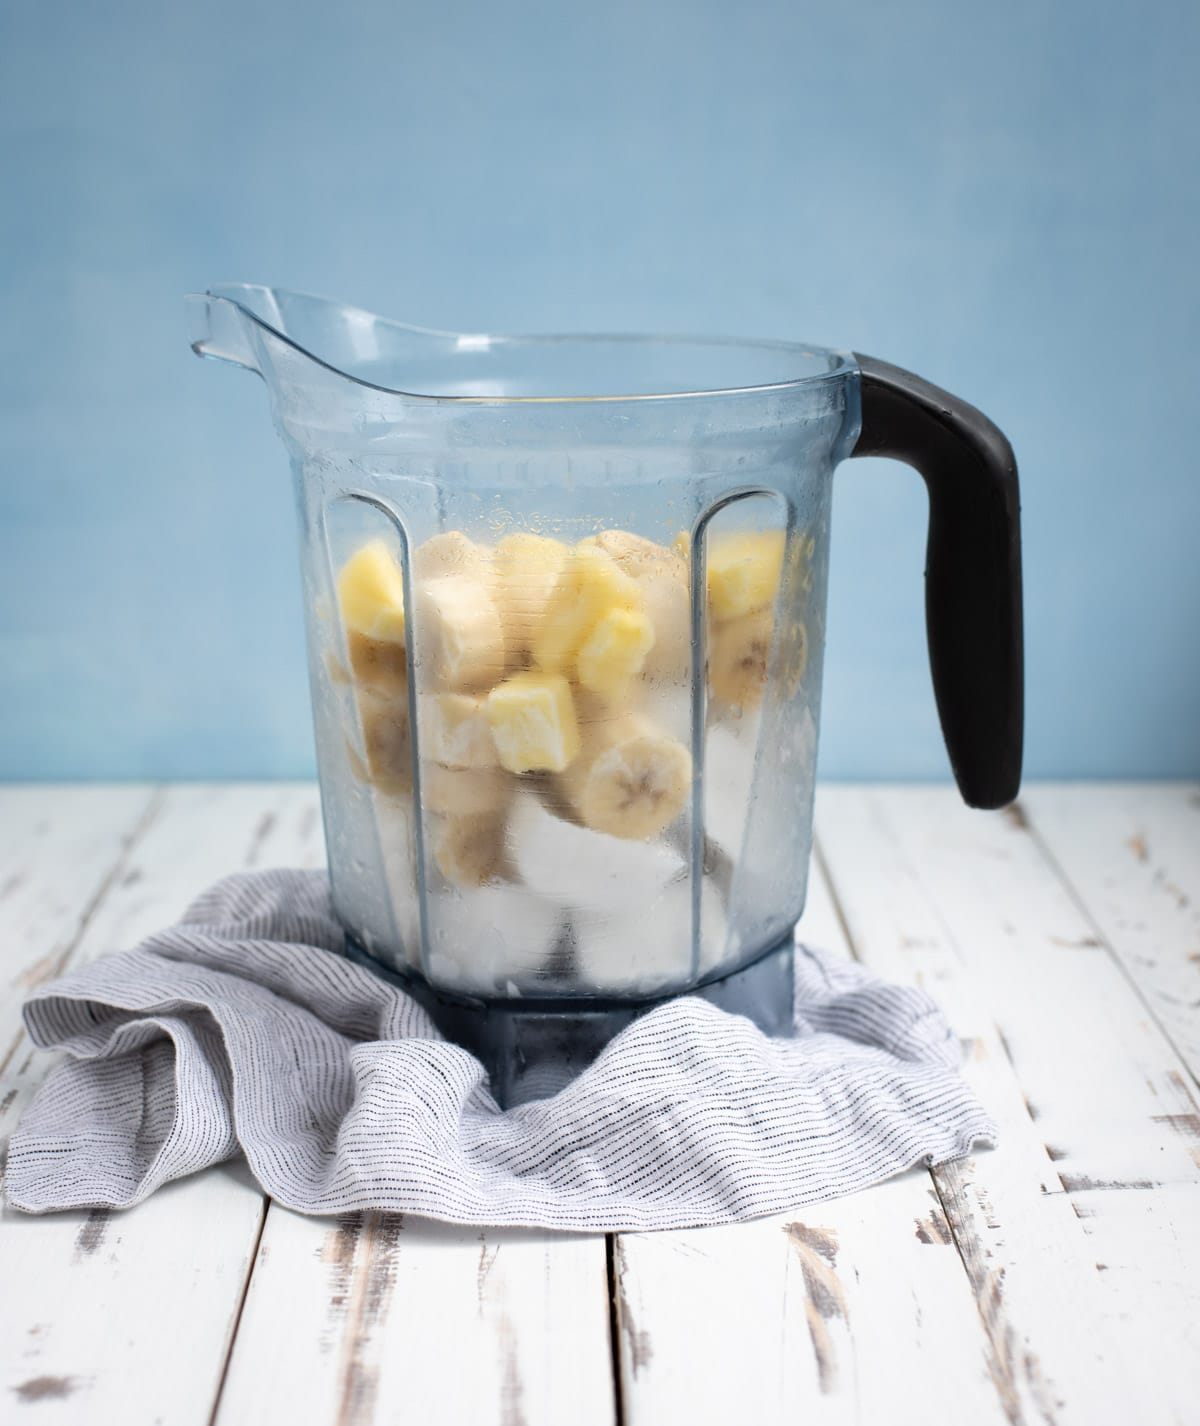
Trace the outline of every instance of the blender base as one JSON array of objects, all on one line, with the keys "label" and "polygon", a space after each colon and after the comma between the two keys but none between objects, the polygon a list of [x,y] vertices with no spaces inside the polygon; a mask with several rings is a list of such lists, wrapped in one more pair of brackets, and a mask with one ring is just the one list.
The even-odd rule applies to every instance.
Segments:
[{"label": "blender base", "polygon": [[[346,955],[409,993],[427,1012],[444,1036],[475,1054],[488,1073],[492,1094],[503,1109],[556,1094],[599,1055],[608,1042],[637,1018],[679,996],[669,995],[640,1000],[592,998],[585,1000],[523,998],[519,1000],[489,1001],[443,996],[418,975],[396,971],[369,954],[351,935],[346,936]],[[792,1034],[794,994],[794,934],[790,932],[747,965],[723,977],[706,982],[689,992],[728,1012],[744,1015],[769,1035],[784,1036]]]}]

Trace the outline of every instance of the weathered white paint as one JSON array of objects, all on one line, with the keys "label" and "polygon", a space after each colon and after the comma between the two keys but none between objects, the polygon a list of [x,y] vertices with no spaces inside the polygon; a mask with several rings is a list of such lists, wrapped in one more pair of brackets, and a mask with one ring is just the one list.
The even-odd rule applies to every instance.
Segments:
[{"label": "weathered white paint", "polygon": [[365,1426],[371,1422],[462,1423],[472,1426],[612,1426],[615,1414],[604,1237],[461,1227],[400,1215],[367,1214],[311,1220],[273,1204],[250,1285],[215,1426]]},{"label": "weathered white paint", "polygon": [[88,788],[24,785],[0,789],[0,1009],[0,1082],[10,1073],[17,1050],[25,1043],[20,1020],[21,1002],[29,990],[59,973],[68,960],[129,847],[152,815],[158,799],[148,786]]},{"label": "weathered white paint", "polygon": [[969,1044],[968,1075],[1000,1123],[1001,1148],[936,1173],[948,1216],[992,1334],[997,1375],[1017,1419],[1091,1422],[1194,1419],[1194,1386],[1200,1366],[1192,1331],[1196,1294],[1157,1272],[1148,1245],[1167,1232],[1187,1244],[1200,1203],[1200,1171],[1170,1116],[1195,1113],[1177,1057],[1031,835],[1020,812],[988,815],[966,811],[949,789],[829,789],[823,791],[818,826],[836,894],[859,955],[885,975],[929,986]]},{"label": "weathered white paint", "polygon": [[[1018,816],[968,814],[948,790],[822,789],[817,823],[839,906],[816,871],[803,933],[819,944],[840,945],[839,911],[859,954],[883,975],[928,986],[967,1041],[967,1073],[1001,1125],[1002,1148],[929,1175],[920,1170],[846,1200],[723,1230],[621,1237],[614,1245],[618,1364],[626,1422],[915,1420],[936,1412],[979,1423],[1190,1422],[1200,1366],[1200,1132],[1191,1080],[1159,1026],[1187,1057],[1200,1045],[1195,988],[1195,788],[1034,789],[1028,799],[1036,839]],[[163,1191],[132,1213],[0,1217],[0,1420],[70,1423],[230,1423],[611,1423],[615,1418],[603,1239],[452,1228],[413,1218],[303,1219],[264,1203],[242,1167],[228,1166]],[[0,1130],[5,1131],[47,1063],[16,1034],[20,997],[31,984],[170,921],[207,882],[240,865],[317,864],[321,845],[315,788],[237,787],[6,789],[0,795],[0,1052],[12,1049],[0,1086]]]},{"label": "weathered white paint", "polygon": [[[928,1172],[920,1168],[863,1194],[728,1228],[620,1236],[616,1248],[621,1378],[628,1426],[656,1426],[659,1422],[720,1423],[923,1422],[940,1417],[1000,1426],[1008,1419],[992,1378],[990,1344]],[[814,944],[849,952],[820,867],[813,868],[801,935]]]},{"label": "weathered white paint", "polygon": [[[1035,835],[1040,836],[1102,937],[1117,956],[1135,986],[1170,1037],[1195,1079],[1200,1075],[1200,784],[1036,785],[1022,801]],[[1193,1137],[1193,1149],[1200,1150],[1199,1131]]]},{"label": "weathered white paint", "polygon": [[[0,1418],[68,1425],[155,1421],[167,1426],[203,1426],[209,1418],[262,1222],[264,1199],[241,1166],[229,1166],[169,1187],[129,1214],[73,1213],[34,1219],[5,1209],[0,1224]],[[166,793],[139,837],[122,853],[120,837],[108,834],[109,876],[77,943],[70,943],[79,912],[65,906],[59,922],[43,921],[46,944],[67,947],[55,972],[105,950],[125,947],[178,916],[197,892],[228,870],[258,864],[318,864],[322,854],[313,788],[179,786]],[[82,817],[86,825],[104,826],[104,791],[87,790],[46,797],[42,814],[49,825]],[[13,1058],[14,1073],[6,1082],[6,1131],[48,1059],[25,1044]],[[70,886],[77,867],[64,857],[56,868],[59,885]],[[8,940],[4,903],[0,903],[0,945]],[[113,805],[126,808],[124,792]]]}]

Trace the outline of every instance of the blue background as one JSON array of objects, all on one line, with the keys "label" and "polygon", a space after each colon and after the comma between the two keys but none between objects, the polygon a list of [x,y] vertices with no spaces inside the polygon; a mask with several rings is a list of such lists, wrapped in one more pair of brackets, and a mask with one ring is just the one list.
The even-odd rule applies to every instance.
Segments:
[{"label": "blue background", "polygon": [[[668,329],[797,338],[866,350],[916,370],[981,405],[1012,437],[1024,475],[1028,671],[1028,775],[1174,775],[1200,773],[1200,481],[1196,472],[1200,271],[1200,7],[1187,0],[1147,8],[1072,0],[710,3],[283,3],[35,5],[25,0],[0,18],[0,462],[0,777],[295,776],[312,770],[290,490],[259,382],[198,361],[187,350],[181,294],[219,280],[252,280],[326,293],[420,324],[477,330]],[[826,776],[945,777],[921,625],[924,488],[904,466],[854,461],[838,475],[822,768]]]}]

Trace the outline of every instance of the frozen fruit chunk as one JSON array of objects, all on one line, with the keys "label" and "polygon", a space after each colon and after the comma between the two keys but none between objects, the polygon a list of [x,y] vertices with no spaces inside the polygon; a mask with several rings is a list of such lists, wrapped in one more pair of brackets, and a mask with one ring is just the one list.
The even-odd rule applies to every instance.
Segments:
[{"label": "frozen fruit chunk", "polygon": [[779,586],[782,569],[785,537],[782,530],[714,535],[710,538],[707,553],[707,582],[709,605],[713,617],[720,621],[735,619],[772,605]]},{"label": "frozen fruit chunk", "polygon": [[615,605],[602,615],[580,647],[576,664],[579,682],[586,688],[616,701],[627,693],[631,679],[642,671],[648,654],[655,644],[655,631],[645,612]]},{"label": "frozen fruit chunk", "polygon": [[376,539],[362,546],[344,565],[338,577],[338,598],[343,622],[347,630],[364,635],[371,639],[402,644],[405,638],[405,611],[401,568],[383,539]]},{"label": "frozen fruit chunk", "polygon": [[514,664],[527,658],[550,597],[571,549],[562,541],[526,532],[516,532],[498,540],[492,563],[493,581],[505,639],[506,651]]},{"label": "frozen fruit chunk", "polygon": [[616,561],[621,570],[635,582],[642,597],[645,611],[654,631],[654,640],[645,660],[644,671],[648,677],[658,680],[681,681],[687,677],[691,660],[692,629],[687,547],[665,547],[629,531],[607,530],[594,537],[594,544]]},{"label": "frozen fruit chunk", "polygon": [[536,771],[564,771],[580,751],[580,736],[570,686],[562,675],[531,672],[517,673],[488,694],[488,719],[502,766],[515,774]]},{"label": "frozen fruit chunk", "polygon": [[502,817],[447,816],[433,820],[431,825],[432,847],[435,863],[447,881],[461,887],[477,887],[494,881],[502,873],[504,852],[504,827]]},{"label": "frozen fruit chunk", "polygon": [[655,836],[673,822],[687,802],[691,790],[692,759],[688,750],[645,717],[628,715],[588,730],[590,746],[564,775],[561,782],[576,813],[588,827],[620,838],[643,839]]},{"label": "frozen fruit chunk", "polygon": [[422,761],[420,795],[423,808],[431,812],[465,816],[492,816],[502,811],[511,796],[512,780],[501,768],[460,768]]},{"label": "frozen fruit chunk", "polygon": [[412,569],[414,580],[422,580],[450,574],[465,574],[480,578],[486,567],[489,552],[460,531],[454,530],[438,534],[416,546],[412,554]]},{"label": "frozen fruit chunk", "polygon": [[554,585],[532,644],[534,662],[546,672],[571,672],[582,645],[601,617],[614,607],[643,612],[643,600],[636,584],[610,556],[593,544],[584,542],[569,554]]},{"label": "frozen fruit chunk", "polygon": [[466,574],[445,575],[419,583],[415,593],[418,647],[422,668],[427,666],[436,685],[452,691],[468,691],[487,686],[504,672],[503,637],[497,608],[484,581]]},{"label": "frozen fruit chunk", "polygon": [[710,634],[708,658],[709,687],[715,699],[725,705],[746,710],[753,709],[761,703],[767,679],[774,627],[774,609],[767,607],[715,627]]},{"label": "frozen fruit chunk", "polygon": [[347,650],[354,681],[363,688],[405,696],[407,683],[407,655],[404,643],[376,639],[353,630],[348,633]]},{"label": "frozen fruit chunk", "polygon": [[454,768],[489,768],[498,766],[498,754],[487,715],[487,703],[483,697],[468,694],[443,693],[420,696],[420,728],[423,755],[436,762]]},{"label": "frozen fruit chunk", "polygon": [[402,792],[410,790],[412,785],[412,741],[407,706],[392,700],[360,693],[358,703],[363,739],[367,778],[378,787],[387,792]]}]

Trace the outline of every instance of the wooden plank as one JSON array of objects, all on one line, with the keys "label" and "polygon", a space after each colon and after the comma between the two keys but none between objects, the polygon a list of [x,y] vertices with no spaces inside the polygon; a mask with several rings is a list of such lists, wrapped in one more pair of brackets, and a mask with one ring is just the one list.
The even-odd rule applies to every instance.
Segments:
[{"label": "wooden plank", "polygon": [[825,788],[820,805],[819,840],[839,905],[858,953],[883,974],[930,987],[968,1043],[968,1076],[1000,1125],[1001,1148],[935,1172],[937,1187],[991,1336],[994,1368],[1013,1421],[1118,1422],[1140,1416],[1157,1422],[1192,1420],[1199,1357],[1192,1327],[1197,1295],[1181,1273],[1161,1273],[1164,1241],[1194,1251],[1200,1171],[1175,1121],[1195,1111],[1179,1061],[1031,835],[1021,813],[979,814],[962,808],[952,790]]},{"label": "wooden plank", "polygon": [[608,1326],[605,1238],[445,1225],[407,1215],[357,1214],[335,1219],[309,1219],[272,1204],[214,1426],[306,1426],[311,1423],[363,1426],[370,1422],[468,1423],[472,1426],[609,1426],[615,1419]]},{"label": "wooden plank", "polygon": [[[628,1426],[653,1426],[662,1421],[763,1423],[881,1421],[915,1423],[941,1418],[1000,1424],[1008,1418],[993,1379],[990,1344],[929,1174],[918,1169],[861,1194],[736,1226],[681,1232],[620,1235],[615,1252],[621,1378]],[[801,934],[814,944],[844,951],[848,948],[821,870],[814,866]]]},{"label": "wooden plank", "polygon": [[24,996],[35,986],[59,975],[133,842],[144,829],[156,805],[152,789],[139,785],[105,788],[54,787],[19,785],[0,788],[0,1074],[5,1075],[24,1039],[19,1010]]},{"label": "wooden plank", "polygon": [[[11,1289],[0,1298],[0,1400],[5,1411],[35,1405],[38,1423],[124,1423],[143,1420],[199,1426],[209,1420],[261,1227],[264,1199],[241,1165],[229,1165],[169,1187],[126,1215],[98,1210],[33,1219],[6,1209],[0,1219],[0,1274]],[[132,842],[104,894],[92,908],[82,935],[63,958],[65,969],[109,948],[125,947],[179,916],[193,896],[225,872],[254,865],[320,863],[321,840],[315,788],[182,786],[169,790],[140,838]],[[46,1057],[18,1050],[5,1081],[5,1134],[46,1064]],[[69,941],[69,924],[42,923],[47,946]],[[56,867],[61,883],[69,885],[74,870],[66,860]]]},{"label": "wooden plank", "polygon": [[[1195,1080],[1200,1080],[1200,783],[1159,783],[1155,784],[1037,785],[1021,801],[1034,831],[1169,1037]],[[1194,1132],[1194,1146],[1200,1153],[1200,1132]]]}]

